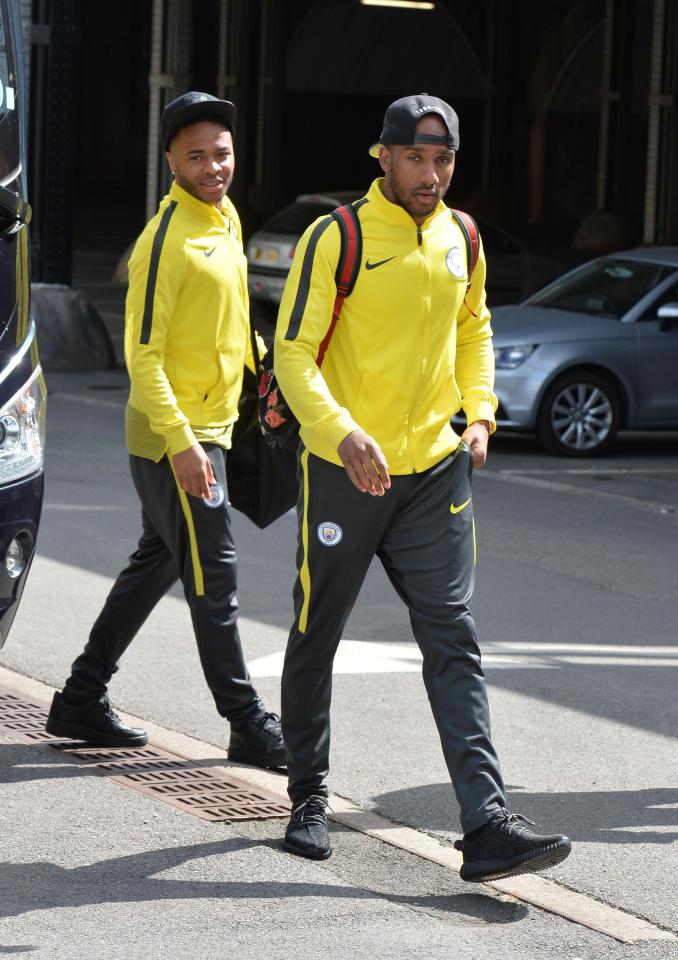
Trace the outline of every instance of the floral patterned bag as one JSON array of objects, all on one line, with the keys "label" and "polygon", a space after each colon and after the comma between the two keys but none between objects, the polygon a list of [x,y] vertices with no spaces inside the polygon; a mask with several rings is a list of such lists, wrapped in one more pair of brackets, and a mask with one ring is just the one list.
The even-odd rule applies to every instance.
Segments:
[{"label": "floral patterned bag", "polygon": [[[258,415],[258,376],[245,366],[242,391],[239,402],[239,417],[234,425],[231,446],[226,455],[226,472],[229,502],[232,507],[243,513],[260,528],[266,527],[295,506],[298,494],[298,483],[296,469],[296,454],[286,449],[272,447],[264,438],[260,429]],[[251,340],[256,369],[260,364],[256,334],[251,328]]]}]

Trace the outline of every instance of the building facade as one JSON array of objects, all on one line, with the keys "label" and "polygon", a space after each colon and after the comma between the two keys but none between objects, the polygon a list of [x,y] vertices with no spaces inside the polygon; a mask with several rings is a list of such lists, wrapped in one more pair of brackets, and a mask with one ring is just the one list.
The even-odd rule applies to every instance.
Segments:
[{"label": "building facade", "polygon": [[366,188],[377,170],[366,148],[378,136],[385,107],[396,97],[425,90],[451,101],[460,115],[462,137],[452,200],[515,231],[542,248],[576,242],[594,249],[617,243],[678,243],[678,125],[675,113],[678,82],[678,0],[438,0],[391,7],[386,0],[202,0],[24,0],[30,42],[30,166],[35,279],[69,283],[73,243],[105,242],[125,249],[167,188],[166,168],[158,139],[158,116],[165,103],[188,88],[202,89],[233,100],[238,107],[237,168],[233,191],[247,232],[296,194],[311,190]]}]

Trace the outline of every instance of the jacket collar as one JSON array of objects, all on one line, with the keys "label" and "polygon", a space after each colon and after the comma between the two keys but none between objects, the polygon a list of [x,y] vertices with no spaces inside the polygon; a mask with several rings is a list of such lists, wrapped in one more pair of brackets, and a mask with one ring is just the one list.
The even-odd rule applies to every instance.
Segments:
[{"label": "jacket collar", "polygon": [[[368,200],[374,205],[380,215],[392,223],[408,229],[416,229],[417,225],[411,216],[404,208],[388,200],[383,193],[384,178],[377,178],[371,185],[367,195]],[[421,231],[427,230],[437,216],[448,208],[440,200],[432,212],[421,225]]]},{"label": "jacket collar", "polygon": [[195,215],[208,222],[217,223],[222,226],[224,225],[224,217],[228,209],[224,201],[225,210],[223,211],[196,198],[178,185],[176,181],[173,181],[170,188],[169,195],[170,200],[176,201],[188,209]]}]

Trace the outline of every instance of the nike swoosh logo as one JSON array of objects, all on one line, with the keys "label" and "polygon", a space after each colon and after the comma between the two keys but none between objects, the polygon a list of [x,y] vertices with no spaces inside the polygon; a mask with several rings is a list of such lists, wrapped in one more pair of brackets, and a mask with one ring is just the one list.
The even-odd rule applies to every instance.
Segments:
[{"label": "nike swoosh logo", "polygon": [[210,257],[217,248],[216,246],[211,249],[212,250],[206,251],[208,250],[203,250],[205,257]]},{"label": "nike swoosh logo", "polygon": [[368,271],[376,268],[390,261],[395,258],[395,256],[388,258],[378,262],[370,263],[368,259],[365,263],[365,267]]},{"label": "nike swoosh logo", "polygon": [[469,499],[462,504],[458,506],[455,505],[454,502],[450,505],[450,513],[454,514],[458,514],[472,501],[470,496]]}]

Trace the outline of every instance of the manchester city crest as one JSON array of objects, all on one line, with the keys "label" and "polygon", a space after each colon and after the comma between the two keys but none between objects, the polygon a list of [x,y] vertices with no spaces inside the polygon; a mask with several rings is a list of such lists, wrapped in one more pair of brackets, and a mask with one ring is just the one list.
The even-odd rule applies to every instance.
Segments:
[{"label": "manchester city crest", "polygon": [[447,253],[445,261],[448,271],[455,277],[459,279],[465,278],[466,274],[466,263],[461,248],[457,246],[453,246]]},{"label": "manchester city crest", "polygon": [[331,521],[327,521],[319,524],[317,528],[317,533],[320,543],[326,546],[335,546],[340,542],[343,536],[342,528],[337,524]]}]

